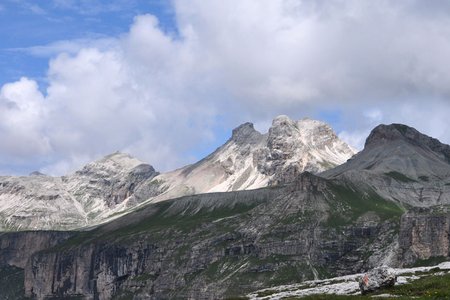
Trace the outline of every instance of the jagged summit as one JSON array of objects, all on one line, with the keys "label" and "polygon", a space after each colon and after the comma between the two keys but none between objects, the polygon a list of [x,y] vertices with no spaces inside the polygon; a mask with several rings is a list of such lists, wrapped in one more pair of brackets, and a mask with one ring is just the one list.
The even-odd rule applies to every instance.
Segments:
[{"label": "jagged summit", "polygon": [[286,137],[295,136],[301,140],[305,144],[310,144],[311,146],[315,146],[322,141],[324,141],[328,138],[329,139],[338,140],[337,136],[331,127],[326,123],[321,121],[315,120],[308,118],[304,118],[297,121],[291,119],[284,115],[282,115],[277,117],[273,120],[271,128],[269,130],[269,136],[271,135],[281,137]]},{"label": "jagged summit", "polygon": [[253,123],[247,122],[233,129],[232,134],[231,141],[233,141],[238,144],[242,144],[246,143],[251,144],[259,142],[262,136],[263,135],[256,130],[255,131]]},{"label": "jagged summit", "polygon": [[163,200],[182,195],[211,192],[222,192],[249,189],[254,189],[272,185],[282,184],[293,181],[297,175],[305,171],[317,173],[341,164],[351,157],[355,152],[352,148],[338,138],[329,125],[323,122],[307,119],[296,121],[284,115],[280,115],[274,119],[268,133],[262,134],[255,130],[252,123],[244,123],[233,130],[231,138],[214,152],[195,164],[155,177],[154,182],[160,183],[164,192],[154,200]]},{"label": "jagged summit", "polygon": [[280,115],[276,117],[275,117],[272,122],[272,128],[279,128],[277,127],[286,128],[291,128],[295,127],[295,124],[296,122],[285,115]]}]

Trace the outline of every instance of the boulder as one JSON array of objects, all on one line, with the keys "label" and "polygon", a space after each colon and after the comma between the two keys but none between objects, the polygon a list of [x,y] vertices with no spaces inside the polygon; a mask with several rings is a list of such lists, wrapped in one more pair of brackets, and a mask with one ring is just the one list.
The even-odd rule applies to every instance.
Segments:
[{"label": "boulder", "polygon": [[358,278],[359,286],[362,294],[366,294],[377,290],[381,288],[392,286],[396,283],[396,276],[394,271],[392,268],[384,267],[379,267],[381,268],[376,268],[363,275],[362,277]]}]

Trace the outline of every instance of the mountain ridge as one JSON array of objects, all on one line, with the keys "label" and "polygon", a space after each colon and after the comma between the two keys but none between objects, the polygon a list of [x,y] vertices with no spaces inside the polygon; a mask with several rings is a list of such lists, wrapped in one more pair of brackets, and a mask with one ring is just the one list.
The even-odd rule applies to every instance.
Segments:
[{"label": "mountain ridge", "polygon": [[[235,190],[260,188],[269,185],[275,185],[291,181],[304,170],[316,173],[340,164],[344,162],[354,154],[355,150],[340,140],[327,123],[308,119],[294,121],[282,114],[274,119],[268,133],[262,134],[255,130],[252,123],[247,122],[234,129],[232,136],[225,144],[203,159],[192,165],[158,176],[154,180],[166,181],[166,176],[178,178],[178,182],[170,183],[171,178],[168,179],[169,184],[165,186],[168,190],[168,195],[163,194],[155,201],[169,199],[175,195],[170,194],[171,185],[177,189],[176,195],[180,197],[179,188],[186,189],[184,195],[208,192],[222,192]],[[225,178],[224,183],[209,185],[205,183],[205,177],[210,179],[211,175],[215,181],[215,176]],[[197,181],[191,178],[184,179],[192,173],[194,169],[199,173],[196,177],[203,177]],[[202,168],[209,168],[213,164],[214,170],[202,170]]]},{"label": "mountain ridge", "polygon": [[[191,195],[159,202],[149,202],[126,215],[83,232],[29,233],[0,234],[0,242],[4,266],[22,269],[25,294],[36,298],[80,296],[96,299],[119,299],[125,297],[140,299],[178,298],[213,299],[242,296],[261,289],[305,281],[362,272],[381,265],[400,267],[450,259],[450,194],[445,175],[449,165],[443,156],[433,150],[447,147],[439,144],[432,149],[395,133],[395,138],[380,136],[379,143],[373,143],[342,165],[320,174],[304,172],[294,177],[292,181],[260,189]],[[426,169],[430,176],[425,180],[421,167],[428,163],[436,164],[442,169]],[[37,241],[30,250],[22,248],[30,241]],[[286,133],[295,132],[295,124],[291,123]],[[382,130],[398,131],[395,125]],[[17,262],[18,253],[24,258]],[[244,130],[252,130],[247,124]]]},{"label": "mountain ridge", "polygon": [[374,189],[385,198],[402,204],[423,207],[450,203],[450,162],[447,158],[446,154],[450,146],[442,143],[438,140],[421,133],[409,126],[397,124],[381,125],[374,128],[366,140],[366,146],[346,163],[319,174],[325,178],[351,181],[359,186]]},{"label": "mountain ridge", "polygon": [[255,130],[253,124],[248,122],[235,128],[226,143],[204,158],[195,163],[176,170],[160,174],[152,166],[125,153],[116,152],[88,164],[74,173],[59,177],[42,176],[20,177],[0,177],[0,229],[5,230],[48,229],[72,229],[99,224],[117,217],[149,202],[156,202],[191,194],[253,189],[290,182],[303,171],[319,172],[343,162],[353,155],[355,151],[339,139],[328,124],[308,119],[294,121],[285,116],[277,116],[267,134],[262,134]]}]

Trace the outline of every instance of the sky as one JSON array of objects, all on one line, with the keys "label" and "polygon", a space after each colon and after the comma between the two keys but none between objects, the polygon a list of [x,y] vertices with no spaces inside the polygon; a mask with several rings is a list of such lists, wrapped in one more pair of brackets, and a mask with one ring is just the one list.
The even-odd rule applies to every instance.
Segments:
[{"label": "sky", "polygon": [[24,175],[36,170],[52,175],[63,175],[78,169],[86,163],[116,151],[127,152],[151,164],[159,171],[170,170],[198,160],[225,142],[229,137],[233,128],[247,121],[253,122],[258,130],[266,132],[275,116],[285,114],[294,119],[309,117],[328,122],[340,137],[360,150],[368,134],[378,124],[403,123],[450,144],[449,120],[450,109],[450,2],[437,0],[326,0],[172,0],[111,0],[1,0],[0,8],[0,174]]}]

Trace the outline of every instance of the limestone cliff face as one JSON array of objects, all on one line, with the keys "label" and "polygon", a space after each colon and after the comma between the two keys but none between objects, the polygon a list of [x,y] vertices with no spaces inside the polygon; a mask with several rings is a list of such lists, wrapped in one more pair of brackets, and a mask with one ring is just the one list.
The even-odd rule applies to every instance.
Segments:
[{"label": "limestone cliff face", "polygon": [[58,244],[75,234],[72,232],[33,232],[20,232],[0,233],[0,266],[9,265],[21,268],[25,268],[28,260],[32,254],[42,250],[48,249]]},{"label": "limestone cliff face", "polygon": [[[359,271],[383,263],[380,259],[395,241],[396,218],[388,215],[388,211],[397,210],[395,216],[399,217],[401,210],[394,205],[387,210],[353,213],[341,190],[336,190],[334,184],[306,172],[293,183],[283,187],[239,192],[199,195],[152,204],[141,210],[60,244],[57,249],[34,254],[25,270],[25,285],[27,295],[42,299],[48,296],[59,297],[83,295],[91,299],[109,299],[132,294],[137,299],[185,298],[198,299],[214,299],[238,295],[262,287],[281,282],[288,283],[336,274],[346,274]],[[379,198],[378,206],[390,205]]]},{"label": "limestone cliff face", "polygon": [[450,212],[448,207],[440,207],[429,209],[417,209],[409,212],[402,216],[400,233],[399,238],[401,260],[405,265],[413,263],[418,260],[425,260],[438,257],[443,258],[450,256]]},{"label": "limestone cliff face", "polygon": [[132,294],[135,299],[168,299],[172,298],[213,299],[241,295],[253,290],[281,283],[292,283],[309,279],[360,272],[381,265],[401,266],[413,263],[418,259],[449,256],[449,216],[447,212],[422,210],[408,212],[401,218],[402,210],[379,197],[358,192],[355,187],[343,187],[327,180],[305,173],[293,183],[284,187],[232,193],[199,195],[153,204],[138,212],[104,225],[93,231],[80,233],[51,249],[33,254],[25,267],[25,288],[27,295],[39,299],[82,295],[88,299],[113,299]]}]

